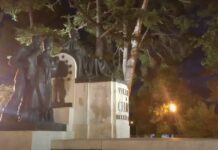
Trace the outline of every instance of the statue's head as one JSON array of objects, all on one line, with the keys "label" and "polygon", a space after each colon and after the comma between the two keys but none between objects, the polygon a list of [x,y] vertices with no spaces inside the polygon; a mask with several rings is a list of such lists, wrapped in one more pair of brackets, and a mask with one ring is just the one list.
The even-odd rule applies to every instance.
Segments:
[{"label": "statue's head", "polygon": [[43,40],[43,38],[39,35],[34,35],[32,38],[32,44],[38,46],[40,46],[42,44]]},{"label": "statue's head", "polygon": [[51,52],[53,48],[53,39],[50,35],[49,37],[46,37],[44,41],[44,49],[49,52]]},{"label": "statue's head", "polygon": [[31,44],[33,48],[34,46],[34,50],[35,49],[38,51],[43,51],[43,38],[42,37],[38,35],[34,35],[32,38],[32,44]]}]

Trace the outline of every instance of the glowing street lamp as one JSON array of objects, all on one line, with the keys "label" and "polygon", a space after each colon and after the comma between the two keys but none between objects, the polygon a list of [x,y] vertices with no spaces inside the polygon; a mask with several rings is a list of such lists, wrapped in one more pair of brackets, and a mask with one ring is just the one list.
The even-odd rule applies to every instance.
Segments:
[{"label": "glowing street lamp", "polygon": [[169,111],[173,113],[177,112],[177,108],[176,104],[171,102],[169,105]]}]

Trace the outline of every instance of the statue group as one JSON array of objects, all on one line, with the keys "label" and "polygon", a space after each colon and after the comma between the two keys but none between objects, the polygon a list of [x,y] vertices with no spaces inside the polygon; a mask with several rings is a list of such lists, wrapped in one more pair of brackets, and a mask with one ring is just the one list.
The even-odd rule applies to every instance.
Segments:
[{"label": "statue group", "polygon": [[40,36],[32,36],[32,43],[28,46],[23,47],[19,49],[16,55],[11,57],[10,64],[16,66],[17,70],[14,81],[15,81],[14,86],[14,92],[12,96],[4,110],[2,117],[2,121],[13,121],[17,122],[22,121],[27,121],[31,122],[40,121],[52,121],[53,117],[51,105],[51,78],[54,74],[57,68],[57,60],[50,55],[52,48],[53,42],[51,37],[44,38]]},{"label": "statue group", "polygon": [[[60,78],[58,73],[63,67],[59,68],[61,63],[58,58],[51,56],[51,52],[53,48],[53,41],[52,37],[32,36],[32,43],[28,46],[24,46],[17,51],[16,55],[12,56],[10,60],[10,64],[15,66],[17,70],[14,80],[14,91],[11,98],[8,103],[3,112],[1,116],[1,121],[6,122],[10,121],[17,122],[53,122],[53,112],[52,103],[57,103],[57,100],[52,100],[52,78],[56,77],[56,80]],[[79,33],[74,30],[71,33],[71,37],[68,42],[64,43],[62,52],[68,53],[75,59],[77,66],[77,78],[90,79],[97,77],[111,77],[112,72],[110,67],[105,60],[93,57],[88,51],[81,43]],[[61,103],[64,103],[64,98],[61,98]],[[61,79],[61,84],[65,84],[64,83]],[[62,92],[65,96],[67,94]]]}]

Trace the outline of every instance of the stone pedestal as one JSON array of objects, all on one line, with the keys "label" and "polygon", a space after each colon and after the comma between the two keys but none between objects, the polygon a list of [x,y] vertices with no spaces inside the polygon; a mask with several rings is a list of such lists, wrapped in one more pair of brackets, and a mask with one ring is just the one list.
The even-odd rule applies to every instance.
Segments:
[{"label": "stone pedestal", "polygon": [[75,95],[74,108],[74,112],[75,114],[73,122],[74,122],[74,126],[73,126],[75,133],[75,138],[87,138],[87,133],[88,127],[87,129],[88,119],[87,121],[88,113],[88,84],[78,83],[76,83]]},{"label": "stone pedestal", "polygon": [[94,82],[76,83],[76,90],[75,94],[76,94],[74,106],[74,124],[75,138],[95,138],[93,139],[100,138],[126,138],[130,137],[129,118],[129,103],[127,86],[124,83],[112,81],[106,81],[104,82]]},{"label": "stone pedestal", "polygon": [[78,139],[85,138],[126,138],[130,137],[129,118],[129,108],[128,89],[126,84],[122,82],[114,81],[75,81],[76,77],[76,63],[74,59],[70,55],[63,53],[58,54],[59,60],[65,62],[68,66],[68,72],[67,76],[63,78],[64,88],[66,89],[65,102],[69,102],[73,104],[71,108],[54,108],[54,118],[56,122],[61,123],[67,123],[67,131],[74,131],[74,138]]},{"label": "stone pedestal", "polygon": [[73,130],[72,125],[73,127],[74,110],[72,107],[64,107],[60,108],[54,108],[54,121],[58,123],[66,124],[66,131],[71,131]]},{"label": "stone pedestal", "polygon": [[130,138],[129,115],[129,103],[127,86],[124,83],[112,81],[106,81],[104,82],[89,82],[75,83],[75,99],[73,105],[73,109],[72,107],[56,108],[54,110],[54,116],[55,122],[67,124],[67,131],[74,131],[74,138],[78,139],[91,138],[98,139],[105,138]]}]

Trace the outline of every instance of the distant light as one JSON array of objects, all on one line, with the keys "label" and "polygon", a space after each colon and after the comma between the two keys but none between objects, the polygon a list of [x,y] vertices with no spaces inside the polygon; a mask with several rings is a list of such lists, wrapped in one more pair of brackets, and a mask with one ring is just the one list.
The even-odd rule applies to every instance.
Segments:
[{"label": "distant light", "polygon": [[172,103],[170,103],[169,106],[169,111],[175,113],[177,111],[177,107],[176,104]]},{"label": "distant light", "polygon": [[130,121],[130,124],[133,125],[134,123],[134,121]]},{"label": "distant light", "polygon": [[10,59],[11,59],[12,56],[7,56],[8,61]]}]

